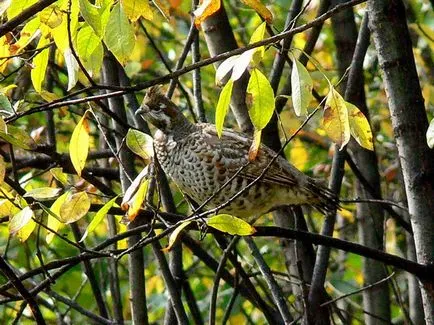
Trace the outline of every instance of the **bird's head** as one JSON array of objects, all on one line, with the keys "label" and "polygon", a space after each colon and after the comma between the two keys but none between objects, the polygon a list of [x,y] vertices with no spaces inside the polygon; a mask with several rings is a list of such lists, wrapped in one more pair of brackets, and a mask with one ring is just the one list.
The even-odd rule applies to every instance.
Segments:
[{"label": "bird's head", "polygon": [[147,121],[165,133],[169,133],[180,124],[190,123],[187,120],[172,101],[161,93],[160,87],[154,86],[149,89],[146,93],[140,108],[136,111],[136,115],[140,115]]}]

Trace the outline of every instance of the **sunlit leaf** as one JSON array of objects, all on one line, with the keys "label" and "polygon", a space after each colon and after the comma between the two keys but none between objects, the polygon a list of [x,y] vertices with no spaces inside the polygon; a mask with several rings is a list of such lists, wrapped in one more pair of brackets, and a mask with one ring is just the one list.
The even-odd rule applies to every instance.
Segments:
[{"label": "sunlit leaf", "polygon": [[127,189],[124,194],[124,196],[121,204],[121,208],[124,212],[128,210],[130,206],[134,196],[137,192],[138,191],[140,186],[144,181],[150,177],[149,169],[149,165],[148,165],[139,173],[131,184]]},{"label": "sunlit leaf", "polygon": [[234,56],[230,57],[222,62],[219,66],[216,71],[216,84],[221,86],[221,82],[232,69],[237,62],[237,60],[239,57],[239,55]]},{"label": "sunlit leaf", "polygon": [[146,197],[147,192],[149,183],[149,178],[145,178],[141,180],[140,185],[138,189],[133,196],[129,202],[129,207],[127,213],[128,218],[131,222],[135,219],[139,212]]},{"label": "sunlit leaf", "polygon": [[152,20],[153,18],[153,13],[148,0],[122,0],[122,5],[124,9],[125,13],[132,22],[134,22],[138,20],[141,16],[146,19],[148,20]]},{"label": "sunlit leaf", "polygon": [[9,231],[10,235],[14,235],[15,234],[21,229],[34,217],[34,213],[32,209],[28,206],[26,206],[16,214],[12,217],[9,223]]},{"label": "sunlit leaf", "polygon": [[[45,49],[38,53],[33,60],[32,65],[35,67],[31,71],[31,78],[34,88],[38,92],[42,92],[42,84],[45,79],[46,70],[48,65],[49,51],[47,47]],[[37,48],[42,48],[49,44],[49,40],[45,37],[41,37],[37,46]]]},{"label": "sunlit leaf", "polygon": [[10,20],[20,13],[25,9],[36,3],[39,0],[13,0],[7,10],[7,16],[8,20]]},{"label": "sunlit leaf", "polygon": [[433,149],[434,147],[434,119],[432,119],[427,130],[426,136],[427,140],[427,145],[428,143],[429,148]]},{"label": "sunlit leaf", "polygon": [[183,222],[171,233],[167,247],[161,250],[164,252],[169,252],[173,246],[176,242],[176,241],[183,229],[184,229],[189,225],[190,225],[192,221],[187,221]]},{"label": "sunlit leaf", "polygon": [[108,21],[110,13],[111,1],[104,1],[103,6],[99,7],[92,4],[87,0],[79,0],[80,12],[84,19],[93,29],[98,36],[102,39],[105,33],[106,28]]},{"label": "sunlit leaf", "polygon": [[31,136],[29,135],[23,130],[19,128],[12,125],[8,125],[7,128],[7,132],[0,131],[0,137],[4,139],[5,141],[25,150],[31,150],[36,148],[36,144]]},{"label": "sunlit leaf", "polygon": [[80,241],[81,242],[86,238],[88,234],[94,231],[97,226],[98,226],[109,211],[113,206],[118,196],[116,196],[105,204],[104,205],[95,215],[94,217],[88,226]]},{"label": "sunlit leaf", "polygon": [[53,29],[59,26],[62,22],[63,21],[62,14],[57,6],[53,5],[42,10],[39,14],[40,18],[40,22],[48,26],[49,28]]},{"label": "sunlit leaf", "polygon": [[[264,22],[258,26],[255,30],[250,39],[249,44],[252,44],[263,40],[265,35],[266,27],[266,22]],[[262,60],[265,52],[265,46],[261,46],[254,49],[253,48],[254,52],[252,58],[252,64],[257,67]]]},{"label": "sunlit leaf", "polygon": [[258,0],[240,0],[244,3],[256,11],[267,23],[271,24],[273,19],[273,15],[272,14],[262,2]]},{"label": "sunlit leaf", "polygon": [[84,62],[89,61],[90,57],[95,50],[98,45],[101,44],[101,40],[95,32],[90,26],[86,24],[86,25],[81,28],[77,34],[76,47],[77,52],[80,58]]},{"label": "sunlit leaf", "polygon": [[61,222],[68,224],[75,222],[84,217],[89,210],[90,206],[90,200],[86,192],[78,192],[73,194],[69,192],[69,194],[60,208],[60,212],[59,217]]},{"label": "sunlit leaf", "polygon": [[54,198],[58,196],[62,190],[62,189],[58,188],[46,187],[39,187],[41,188],[37,188],[30,190],[26,193],[25,193],[23,197],[31,197],[37,200],[49,200]]},{"label": "sunlit leaf", "polygon": [[[47,227],[52,230],[57,232],[59,229],[63,224],[55,217],[56,216],[60,219],[60,211],[61,207],[67,198],[67,197],[71,195],[70,191],[65,193],[63,194],[58,198],[57,198],[50,208],[51,213],[48,213],[47,220]],[[52,232],[47,230],[46,241],[49,245],[53,239],[55,235],[56,234]],[[53,216],[52,214],[56,215]]]},{"label": "sunlit leaf", "polygon": [[4,217],[14,215],[20,211],[20,209],[13,204],[10,199],[0,199],[0,217]]},{"label": "sunlit leaf", "polygon": [[0,16],[2,16],[7,9],[8,9],[11,4],[12,0],[5,0],[0,2]]},{"label": "sunlit leaf", "polygon": [[71,90],[76,84],[78,80],[78,76],[79,68],[78,63],[73,54],[70,48],[66,48],[64,52],[64,58],[67,69],[68,75],[68,82],[67,91]]},{"label": "sunlit leaf", "polygon": [[154,0],[151,2],[153,2],[155,6],[167,21],[168,20],[170,19],[170,6],[167,5],[165,1],[159,0]]},{"label": "sunlit leaf", "polygon": [[196,26],[200,25],[203,21],[216,12],[220,9],[221,4],[221,0],[204,0],[196,10],[194,11],[195,21]]},{"label": "sunlit leaf", "polygon": [[36,226],[36,222],[32,219],[30,219],[27,223],[27,224],[22,227],[17,233],[17,236],[21,242],[25,242],[29,237],[35,228]]},{"label": "sunlit leaf", "polygon": [[216,126],[216,130],[219,137],[221,137],[222,132],[225,118],[228,111],[231,98],[232,94],[233,84],[233,80],[229,80],[225,86],[220,94],[216,109],[216,116],[215,120]]},{"label": "sunlit leaf", "polygon": [[220,214],[207,219],[207,225],[220,231],[228,233],[232,235],[236,235],[243,236],[251,235],[256,232],[255,228],[245,221],[243,220],[227,214]]},{"label": "sunlit leaf", "polygon": [[371,129],[368,121],[364,114],[354,105],[348,102],[345,102],[346,106],[348,110],[349,121],[350,131],[351,134],[359,144],[361,146],[366,149],[370,150],[374,150],[373,143],[373,137]]},{"label": "sunlit leaf", "polygon": [[312,97],[313,82],[311,77],[305,66],[294,57],[291,75],[292,99],[294,110],[297,116],[306,116],[308,113],[307,109]]},{"label": "sunlit leaf", "polygon": [[74,168],[79,176],[80,176],[85,164],[88,155],[89,147],[89,133],[90,131],[88,122],[86,118],[87,111],[80,120],[76,126],[71,137],[69,148],[70,156]]},{"label": "sunlit leaf", "polygon": [[126,143],[129,149],[139,156],[145,160],[145,162],[149,163],[151,159],[154,155],[153,146],[153,138],[149,135],[134,129],[129,129],[126,138]]},{"label": "sunlit leaf", "polygon": [[18,41],[13,44],[10,45],[10,48],[11,54],[16,54],[22,52],[25,47],[41,33],[39,29],[40,23],[39,16],[36,16],[36,17],[28,21],[24,26],[20,32],[20,36],[18,40]]},{"label": "sunlit leaf", "polygon": [[[64,55],[66,50],[70,49],[69,34],[70,31],[72,41],[74,42],[78,28],[79,4],[77,0],[72,0],[70,8],[67,1],[60,2],[60,11],[62,14],[62,23],[55,28],[49,30],[60,53]],[[68,21],[68,15],[69,17],[69,24]],[[66,13],[69,12],[69,15]],[[69,27],[69,33],[68,31]]]},{"label": "sunlit leaf", "polygon": [[328,136],[342,149],[348,142],[350,138],[350,129],[348,116],[348,112],[345,101],[339,93],[332,86],[326,99],[324,114],[323,119],[323,126]]},{"label": "sunlit leaf", "polygon": [[119,62],[124,63],[130,56],[134,48],[135,42],[135,35],[131,25],[124,11],[118,2],[113,8],[110,14],[104,37],[105,43],[109,49],[115,56]]},{"label": "sunlit leaf", "polygon": [[252,59],[255,52],[255,48],[250,50],[246,51],[239,56],[236,61],[233,67],[232,75],[231,76],[231,80],[235,81],[239,79],[241,77],[248,67]]},{"label": "sunlit leaf", "polygon": [[262,131],[255,128],[253,136],[253,141],[249,149],[249,156],[248,154],[249,161],[253,161],[256,159],[260,145],[261,141],[261,137]]},{"label": "sunlit leaf", "polygon": [[249,115],[252,122],[256,129],[261,130],[267,125],[271,118],[274,112],[275,105],[274,94],[273,90],[269,82],[267,77],[261,73],[258,69],[253,69],[250,77],[247,89],[246,100],[247,104],[249,108]]}]

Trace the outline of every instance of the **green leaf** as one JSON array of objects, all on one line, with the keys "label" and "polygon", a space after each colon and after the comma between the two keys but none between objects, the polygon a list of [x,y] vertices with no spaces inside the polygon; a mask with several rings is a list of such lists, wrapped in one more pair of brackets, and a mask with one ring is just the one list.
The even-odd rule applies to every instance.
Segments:
[{"label": "green leaf", "polygon": [[34,217],[34,213],[32,209],[28,206],[26,206],[16,214],[13,216],[9,223],[9,231],[10,235],[14,235],[15,234],[21,229]]},{"label": "green leaf", "polygon": [[[252,44],[263,40],[265,35],[266,27],[266,22],[264,21],[263,23],[258,26],[252,35],[250,39],[249,44]],[[262,60],[264,56],[265,52],[265,46],[261,46],[254,49],[253,50],[254,52],[251,59],[254,66],[258,66],[259,64]]]},{"label": "green leaf", "polygon": [[116,196],[105,204],[96,214],[88,226],[85,232],[79,242],[81,242],[86,238],[88,234],[95,230],[95,229],[101,222],[115,203],[115,202],[118,197],[119,196]]},{"label": "green leaf", "polygon": [[233,85],[233,80],[229,80],[225,86],[220,94],[216,110],[216,130],[219,137],[221,137],[222,132],[225,118],[228,111],[232,93]]},{"label": "green leaf", "polygon": [[7,10],[7,14],[8,20],[10,20],[20,13],[25,9],[37,2],[39,0],[13,0],[11,3],[11,4]]},{"label": "green leaf", "polygon": [[32,219],[30,219],[27,223],[27,224],[22,227],[17,233],[17,237],[19,238],[20,242],[25,242],[29,237],[35,228],[36,226],[36,222]]},{"label": "green leaf", "polygon": [[184,228],[185,228],[193,222],[191,221],[187,221],[183,222],[171,233],[167,247],[161,250],[164,252],[169,252],[175,243],[180,234]]},{"label": "green leaf", "polygon": [[271,118],[274,112],[275,105],[274,94],[273,90],[266,76],[265,76],[257,69],[253,69],[249,81],[247,89],[246,100],[249,107],[249,114],[252,122],[256,129],[261,130],[267,125]]},{"label": "green leaf", "polygon": [[432,119],[427,130],[426,136],[427,140],[427,145],[428,143],[429,148],[433,149],[434,147],[434,119]]},{"label": "green leaf", "polygon": [[[35,91],[40,92],[42,91],[42,84],[45,79],[46,71],[48,63],[49,55],[49,49],[47,48],[37,54],[34,59],[32,63],[34,67],[31,71],[31,78]],[[42,48],[50,43],[48,39],[42,36],[39,41],[37,48]]]},{"label": "green leaf", "polygon": [[89,148],[89,133],[90,131],[88,122],[86,118],[87,110],[76,126],[71,137],[69,148],[70,156],[74,168],[79,176],[80,176],[83,169],[85,165],[88,154]]},{"label": "green leaf", "polygon": [[8,97],[1,93],[0,94],[0,109],[1,111],[5,111],[9,113],[13,114],[14,112],[12,108],[12,106],[8,98]]},{"label": "green leaf", "polygon": [[129,149],[139,156],[145,160],[145,162],[149,163],[151,159],[154,155],[153,146],[153,138],[149,135],[134,129],[129,129],[126,138],[126,143]]},{"label": "green leaf", "polygon": [[90,56],[95,50],[99,43],[101,45],[101,40],[91,27],[86,23],[79,31],[77,35],[76,46],[77,52],[80,57],[83,61],[88,61]]},{"label": "green leaf", "polygon": [[84,217],[89,210],[90,206],[90,200],[86,192],[78,192],[73,194],[69,192],[69,194],[60,208],[60,212],[59,217],[61,222],[68,224],[75,222]]},{"label": "green leaf", "polygon": [[324,114],[323,119],[323,126],[327,134],[340,148],[340,151],[347,144],[350,138],[350,128],[348,116],[348,112],[345,101],[339,93],[332,86],[326,99]]},{"label": "green leaf", "polygon": [[86,0],[79,0],[80,12],[84,19],[93,29],[98,36],[102,39],[105,33],[106,27],[109,19],[110,9],[111,5],[113,1],[103,1],[103,5],[100,7],[95,6]]},{"label": "green leaf", "polygon": [[115,56],[120,63],[125,63],[130,56],[134,48],[135,44],[135,37],[134,32],[122,7],[119,3],[114,6],[109,18],[104,37],[104,41],[108,48]]},{"label": "green leaf", "polygon": [[256,232],[255,228],[245,221],[243,220],[227,214],[220,214],[207,219],[207,225],[220,231],[228,233],[232,235],[236,235],[243,236],[251,235]]},{"label": "green leaf", "polygon": [[361,146],[366,149],[370,150],[374,150],[373,143],[373,137],[371,129],[368,121],[364,114],[354,105],[352,103],[346,102],[345,103],[348,110],[350,131],[351,134],[359,144]]},{"label": "green leaf", "polygon": [[312,97],[313,82],[311,77],[305,66],[294,57],[292,71],[291,76],[292,96],[292,100],[294,109],[297,116],[306,116],[308,113],[307,109]]},{"label": "green leaf", "polygon": [[9,143],[25,150],[32,150],[36,148],[36,144],[31,136],[29,135],[23,130],[17,127],[11,125],[7,125],[7,132],[0,131],[0,137],[4,139],[5,141]]},{"label": "green leaf", "polygon": [[54,198],[58,196],[62,190],[62,189],[58,188],[46,187],[39,187],[41,188],[36,188],[28,191],[27,193],[22,196],[25,197],[31,197],[37,200],[49,200]]}]

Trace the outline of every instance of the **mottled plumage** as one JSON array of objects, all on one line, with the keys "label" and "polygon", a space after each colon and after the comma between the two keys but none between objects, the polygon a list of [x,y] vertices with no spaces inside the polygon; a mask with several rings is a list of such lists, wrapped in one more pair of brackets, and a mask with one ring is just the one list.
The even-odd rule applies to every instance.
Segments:
[{"label": "mottled plumage", "polygon": [[[159,89],[154,87],[148,91],[139,112],[146,120],[158,128],[154,138],[154,146],[156,155],[165,173],[169,175],[184,193],[200,204],[216,193],[240,168],[248,163],[248,153],[252,142],[252,138],[244,134],[225,129],[221,138],[218,138],[214,125],[205,123],[199,124],[193,124],[186,119],[173,102],[159,92]],[[270,166],[260,180],[220,211],[242,218],[251,220],[280,206],[305,204],[314,206],[321,211],[327,211],[335,209],[338,205],[338,200],[330,190],[320,184],[315,180],[303,174],[283,158],[279,156]],[[266,146],[261,145],[255,160],[250,162],[236,177],[206,205],[210,208],[215,208],[225,203],[241,190],[245,188],[260,175],[277,154]]]}]

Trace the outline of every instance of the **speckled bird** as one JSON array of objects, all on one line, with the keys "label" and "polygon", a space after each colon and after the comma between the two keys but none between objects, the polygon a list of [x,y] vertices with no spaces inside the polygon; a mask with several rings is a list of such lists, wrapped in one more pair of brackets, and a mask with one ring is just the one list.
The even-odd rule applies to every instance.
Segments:
[{"label": "speckled bird", "polygon": [[[227,213],[246,220],[254,220],[258,217],[281,206],[294,205],[310,205],[322,212],[332,211],[338,207],[338,200],[332,192],[316,180],[302,173],[280,155],[269,165],[276,153],[265,145],[261,145],[255,160],[249,162],[249,149],[252,143],[252,137],[242,133],[224,129],[219,139],[215,125],[206,123],[192,123],[184,116],[173,102],[161,93],[157,86],[148,90],[141,106],[137,113],[158,129],[154,136],[154,148],[156,156],[165,173],[175,182],[182,192],[199,204],[212,197],[206,205],[207,208],[220,208],[218,213]],[[256,182],[234,199],[236,194],[249,186],[254,181]],[[227,184],[223,189],[218,191],[226,182]],[[242,165],[246,167],[239,172]]]}]

